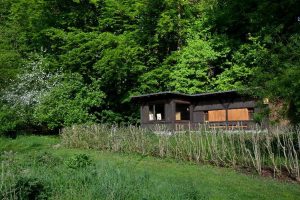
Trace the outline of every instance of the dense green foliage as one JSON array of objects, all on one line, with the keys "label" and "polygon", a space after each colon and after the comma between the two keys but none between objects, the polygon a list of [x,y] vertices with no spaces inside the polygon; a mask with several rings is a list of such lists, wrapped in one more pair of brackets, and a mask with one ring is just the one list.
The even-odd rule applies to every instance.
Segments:
[{"label": "dense green foliage", "polygon": [[286,183],[275,180],[242,174],[227,168],[218,168],[204,165],[198,166],[172,160],[157,159],[143,156],[106,153],[92,150],[69,149],[62,147],[58,148],[59,139],[54,137],[28,136],[20,136],[15,140],[0,137],[0,163],[1,167],[0,180],[0,199],[53,199],[57,200],[64,199],[166,199],[279,199],[298,199],[300,194],[299,185],[294,183]]},{"label": "dense green foliage", "polygon": [[299,68],[300,62],[300,23],[297,19],[300,5],[299,0],[284,0],[280,2],[268,0],[190,0],[1,0],[0,5],[0,81],[1,87],[0,132],[14,130],[18,127],[42,127],[53,129],[74,123],[90,122],[135,123],[137,118],[137,107],[130,104],[130,95],[168,90],[190,93],[236,89],[252,88],[255,95],[283,101],[287,112],[282,113],[296,123],[300,121],[300,72]]}]

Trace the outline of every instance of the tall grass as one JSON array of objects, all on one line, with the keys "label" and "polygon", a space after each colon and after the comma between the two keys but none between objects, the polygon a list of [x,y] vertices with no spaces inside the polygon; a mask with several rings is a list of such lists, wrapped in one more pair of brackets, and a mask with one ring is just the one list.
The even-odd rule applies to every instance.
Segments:
[{"label": "tall grass", "polygon": [[51,199],[55,200],[62,199],[121,199],[119,200],[128,199],[209,199],[191,184],[178,182],[170,183],[163,180],[153,178],[147,171],[141,170],[137,172],[135,168],[131,165],[121,167],[112,162],[96,162],[87,155],[83,154],[75,155],[62,159],[48,152],[41,153],[21,160],[15,160],[16,156],[11,152],[6,152],[1,155],[1,161],[2,165],[0,177],[0,199],[18,200],[19,199],[25,200],[38,199]]},{"label": "tall grass", "polygon": [[271,128],[267,131],[258,129],[248,132],[243,130],[235,131],[201,128],[197,131],[182,131],[171,134],[165,131],[154,132],[134,126],[124,127],[119,127],[100,124],[98,125],[76,125],[63,129],[61,133],[62,142],[64,146],[74,148],[96,149],[114,152],[131,153],[154,156],[164,158],[171,158],[198,163],[208,163],[219,166],[238,168],[244,168],[256,170],[258,174],[263,175],[272,171],[274,177],[287,176],[296,180],[300,181],[299,160],[300,152],[299,148],[300,144],[300,127],[277,127]]},{"label": "tall grass", "polygon": [[7,199],[17,199],[17,192],[13,187],[16,177],[14,171],[15,166],[14,153],[12,152],[4,152],[2,156],[1,154],[0,161],[1,161],[0,175],[0,194],[1,192],[0,198],[4,200],[4,196]]}]

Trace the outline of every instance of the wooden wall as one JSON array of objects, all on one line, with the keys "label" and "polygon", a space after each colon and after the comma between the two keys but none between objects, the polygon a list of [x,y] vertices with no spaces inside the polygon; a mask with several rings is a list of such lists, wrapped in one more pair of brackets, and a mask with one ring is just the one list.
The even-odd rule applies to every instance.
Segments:
[{"label": "wooden wall", "polygon": [[233,99],[226,101],[220,99],[208,100],[207,100],[196,102],[196,105],[194,111],[200,111],[217,110],[227,109],[242,108],[251,108],[255,107],[255,101],[253,100],[247,100],[239,98],[235,98],[237,99]]}]

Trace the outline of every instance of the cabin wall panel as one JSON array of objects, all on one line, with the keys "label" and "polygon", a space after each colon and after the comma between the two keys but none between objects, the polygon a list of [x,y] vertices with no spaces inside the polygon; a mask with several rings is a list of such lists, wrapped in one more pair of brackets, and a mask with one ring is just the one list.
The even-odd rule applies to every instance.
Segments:
[{"label": "cabin wall panel", "polygon": [[149,119],[149,115],[148,117],[149,111],[149,106],[146,104],[145,104],[141,106],[141,121],[142,123],[146,123]]},{"label": "cabin wall panel", "polygon": [[172,105],[170,101],[167,101],[165,104],[165,121],[167,122],[171,122],[172,120]]},{"label": "cabin wall panel", "polygon": [[193,123],[203,123],[204,121],[204,112],[202,111],[196,111],[198,112],[193,112]]},{"label": "cabin wall panel", "polygon": [[226,121],[226,110],[214,110],[212,111],[208,111],[208,121],[211,122],[217,122],[222,121],[220,122]]},{"label": "cabin wall panel", "polygon": [[243,108],[251,108],[255,107],[255,101],[235,101],[227,103],[227,102],[222,103],[219,101],[200,101],[202,102],[198,102],[195,107],[195,111],[199,111],[216,110],[228,109]]},{"label": "cabin wall panel", "polygon": [[195,111],[200,111],[215,110],[220,110],[225,109],[223,105],[221,104],[215,104],[211,105],[205,104],[207,105],[198,105],[195,107]]},{"label": "cabin wall panel", "polygon": [[228,110],[228,121],[245,121],[249,120],[249,112],[247,108],[243,108],[239,109],[232,109]]},{"label": "cabin wall panel", "polygon": [[251,108],[255,107],[255,101],[242,101],[238,102],[234,102],[229,105],[228,109],[243,108]]}]

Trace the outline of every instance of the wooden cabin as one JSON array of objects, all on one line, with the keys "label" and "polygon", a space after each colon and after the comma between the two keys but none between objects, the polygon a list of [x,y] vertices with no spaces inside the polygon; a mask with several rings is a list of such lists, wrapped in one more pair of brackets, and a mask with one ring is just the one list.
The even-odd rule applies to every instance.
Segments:
[{"label": "wooden cabin", "polygon": [[204,127],[215,128],[242,129],[251,129],[255,124],[253,117],[254,113],[258,111],[256,107],[256,101],[254,98],[247,95],[242,95],[235,91],[227,91],[223,92],[205,93],[200,94],[190,95],[174,92],[164,92],[141,95],[132,97],[132,100],[136,103],[140,105],[141,126],[144,128],[149,128],[153,130],[163,129],[170,130],[195,130],[200,126],[207,125]]}]

